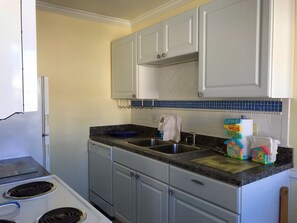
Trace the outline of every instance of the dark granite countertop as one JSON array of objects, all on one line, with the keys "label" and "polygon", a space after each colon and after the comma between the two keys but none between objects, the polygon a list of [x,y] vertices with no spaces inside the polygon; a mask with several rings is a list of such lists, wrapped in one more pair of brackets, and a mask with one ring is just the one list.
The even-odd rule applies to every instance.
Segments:
[{"label": "dark granite countertop", "polygon": [[1,160],[0,163],[0,184],[4,184],[17,181],[39,177],[49,175],[50,173],[45,169],[37,162],[31,157],[29,156],[27,157],[16,158]]},{"label": "dark granite countertop", "polygon": [[[156,129],[148,127],[133,125],[121,125],[117,126],[90,127],[90,139],[112,146],[116,146],[125,150],[149,157],[184,169],[218,180],[237,186],[242,186],[289,169],[293,168],[293,148],[278,147],[277,161],[273,164],[268,165],[260,164],[259,166],[237,173],[232,173],[198,164],[191,161],[195,159],[207,157],[220,154],[212,150],[211,148],[224,148],[224,139],[200,135],[196,136],[196,140],[205,149],[201,151],[186,153],[175,155],[169,155],[161,153],[148,149],[130,144],[126,141],[137,139],[135,138],[145,138],[156,137]],[[112,137],[107,133],[114,129],[119,130],[130,130],[137,131],[137,136],[128,138]],[[186,133],[182,133],[182,139],[188,134]],[[241,161],[245,163],[250,161]]]}]

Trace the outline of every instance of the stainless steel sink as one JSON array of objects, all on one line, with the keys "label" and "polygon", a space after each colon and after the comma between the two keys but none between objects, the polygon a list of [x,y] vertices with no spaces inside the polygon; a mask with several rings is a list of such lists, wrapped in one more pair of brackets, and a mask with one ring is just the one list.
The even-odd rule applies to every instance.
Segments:
[{"label": "stainless steel sink", "polygon": [[168,145],[163,145],[152,147],[150,147],[150,149],[155,151],[167,154],[179,154],[191,152],[195,151],[199,151],[200,149],[201,148],[182,144],[170,144]]},{"label": "stainless steel sink", "polygon": [[163,141],[159,139],[153,138],[149,138],[145,139],[140,139],[128,141],[128,143],[139,146],[144,147],[150,147],[164,145],[170,145],[171,143],[167,141]]},{"label": "stainless steel sink", "polygon": [[147,138],[143,139],[136,139],[129,141],[127,141],[127,143],[155,151],[161,153],[169,155],[173,155],[186,153],[203,150],[200,147],[182,144],[179,144],[168,141],[164,141],[159,139],[153,138]]}]

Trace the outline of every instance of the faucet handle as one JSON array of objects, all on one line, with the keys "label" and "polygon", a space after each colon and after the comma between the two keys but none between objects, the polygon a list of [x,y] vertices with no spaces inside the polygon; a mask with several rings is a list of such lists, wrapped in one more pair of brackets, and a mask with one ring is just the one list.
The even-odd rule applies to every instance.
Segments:
[{"label": "faucet handle", "polygon": [[196,133],[192,132],[189,133],[192,134],[193,140],[193,146],[197,145],[196,144],[195,140],[196,138]]},{"label": "faucet handle", "polygon": [[193,143],[193,135],[189,135],[187,136],[186,136],[185,140],[188,145],[194,144]]}]

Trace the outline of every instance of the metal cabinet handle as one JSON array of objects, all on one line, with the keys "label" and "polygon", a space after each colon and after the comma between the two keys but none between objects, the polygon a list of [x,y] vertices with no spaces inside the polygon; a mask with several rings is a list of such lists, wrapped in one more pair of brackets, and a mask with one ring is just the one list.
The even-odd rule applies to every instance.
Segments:
[{"label": "metal cabinet handle", "polygon": [[162,56],[163,58],[167,56],[166,55],[165,53],[162,53]]},{"label": "metal cabinet handle", "polygon": [[135,174],[135,178],[138,179],[141,177],[137,174]]},{"label": "metal cabinet handle", "polygon": [[136,95],[134,94],[132,94],[132,98],[136,98]]},{"label": "metal cabinet handle", "polygon": [[174,195],[174,193],[170,188],[168,191],[169,195]]},{"label": "metal cabinet handle", "polygon": [[157,59],[160,59],[161,57],[161,55],[159,54],[157,54]]},{"label": "metal cabinet handle", "polygon": [[198,97],[203,97],[203,93],[202,92],[198,92]]},{"label": "metal cabinet handle", "polygon": [[192,179],[191,181],[202,186],[204,185],[204,183],[198,180]]}]

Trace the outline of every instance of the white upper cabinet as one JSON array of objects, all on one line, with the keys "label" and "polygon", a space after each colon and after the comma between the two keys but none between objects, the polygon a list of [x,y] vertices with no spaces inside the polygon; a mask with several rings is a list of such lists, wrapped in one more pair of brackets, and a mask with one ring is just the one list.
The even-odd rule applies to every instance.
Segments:
[{"label": "white upper cabinet", "polygon": [[136,35],[133,34],[120,39],[116,41],[112,42],[112,98],[136,98],[136,77],[137,73],[136,54]]},{"label": "white upper cabinet", "polygon": [[36,48],[36,23],[35,0],[29,0],[23,1],[17,0],[0,0],[0,25],[1,29],[0,42],[0,95],[0,119],[4,119],[15,113],[19,112],[36,111],[37,109],[37,71]]},{"label": "white upper cabinet", "polygon": [[153,99],[158,98],[159,94],[158,87],[158,78],[156,68],[150,67],[144,67],[138,66],[136,62],[137,58],[137,49],[136,51],[137,43],[137,37],[136,33],[112,42],[112,98],[117,99]]},{"label": "white upper cabinet", "polygon": [[199,38],[199,91],[198,96],[207,97],[262,97],[287,98],[292,96],[293,54],[294,49],[293,45],[294,37],[294,0],[217,0],[204,5],[200,7],[199,16],[200,25]]},{"label": "white upper cabinet", "polygon": [[[188,55],[194,53],[198,51],[198,26],[197,28],[198,20],[198,13],[196,8],[192,10],[173,17],[155,25],[139,31],[137,34],[138,36],[138,58],[137,60],[138,64],[154,64],[163,63],[160,61],[167,59],[172,58],[183,55]],[[190,58],[189,56],[184,59]],[[197,59],[197,54],[195,55]]]},{"label": "white upper cabinet", "polygon": [[162,50],[163,52],[162,41],[162,24],[157,24],[153,26],[142,30],[138,32],[137,37],[138,35],[138,58],[137,60],[138,64],[144,64],[161,58]]}]

